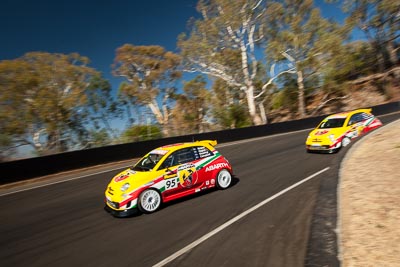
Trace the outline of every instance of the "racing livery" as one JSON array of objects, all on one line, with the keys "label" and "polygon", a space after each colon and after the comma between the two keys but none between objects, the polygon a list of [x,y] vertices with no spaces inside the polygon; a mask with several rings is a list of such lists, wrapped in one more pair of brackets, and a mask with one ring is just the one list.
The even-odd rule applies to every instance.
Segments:
[{"label": "racing livery", "polygon": [[113,215],[119,217],[124,217],[136,212],[137,209],[144,213],[150,213],[155,211],[164,203],[173,200],[208,189],[216,187],[220,189],[226,189],[232,184],[232,168],[230,163],[214,148],[218,141],[206,140],[196,142],[168,145],[152,150],[141,159],[132,167],[123,171],[112,178],[105,191],[105,209]]},{"label": "racing livery", "polygon": [[322,120],[322,121],[308,136],[306,142],[306,148],[308,152],[325,152],[330,153],[337,152],[342,147],[346,146],[355,138],[378,127],[382,126],[382,122],[371,113],[371,108],[367,109],[359,109],[352,111],[335,114],[329,116]]}]

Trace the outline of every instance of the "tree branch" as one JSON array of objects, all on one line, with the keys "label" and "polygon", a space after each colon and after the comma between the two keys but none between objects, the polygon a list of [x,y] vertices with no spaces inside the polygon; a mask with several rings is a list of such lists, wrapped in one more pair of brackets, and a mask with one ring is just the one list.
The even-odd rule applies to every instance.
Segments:
[{"label": "tree branch", "polygon": [[267,87],[271,84],[272,84],[272,82],[280,76],[286,73],[292,73],[292,74],[296,72],[295,68],[292,68],[281,72],[274,77],[270,79],[269,80],[266,84],[263,85],[262,90],[259,94],[254,97],[254,99],[256,99],[263,95],[265,92]]},{"label": "tree branch", "polygon": [[[345,99],[349,97],[348,95],[344,95],[346,96],[338,97],[334,97],[327,100],[321,103],[311,112],[311,116],[314,115],[316,115],[314,114],[328,103],[335,100]],[[323,100],[325,100],[328,96],[328,94],[324,96]]]}]

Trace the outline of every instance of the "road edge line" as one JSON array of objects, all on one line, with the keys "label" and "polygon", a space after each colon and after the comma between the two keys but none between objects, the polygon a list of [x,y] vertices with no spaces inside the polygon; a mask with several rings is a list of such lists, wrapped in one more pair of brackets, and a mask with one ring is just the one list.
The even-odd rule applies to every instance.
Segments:
[{"label": "road edge line", "polygon": [[290,186],[283,190],[266,199],[254,206],[231,219],[198,239],[161,261],[152,266],[155,267],[161,267],[165,265],[184,254],[205,241],[218,233],[237,221],[256,210],[261,207],[280,196],[302,184],[319,175],[330,169],[330,166],[323,169]]}]

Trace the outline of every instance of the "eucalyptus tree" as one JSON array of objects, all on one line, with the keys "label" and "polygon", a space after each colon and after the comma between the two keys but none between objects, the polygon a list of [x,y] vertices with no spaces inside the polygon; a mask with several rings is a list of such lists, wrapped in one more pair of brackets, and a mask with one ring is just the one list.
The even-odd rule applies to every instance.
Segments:
[{"label": "eucalyptus tree", "polygon": [[90,136],[94,141],[94,146],[99,146],[107,143],[109,144],[116,141],[119,137],[119,131],[112,127],[112,122],[115,118],[122,117],[122,115],[124,104],[119,101],[113,93],[110,82],[104,78],[99,74],[92,76],[88,87],[85,91],[87,101],[86,105],[84,105],[82,113],[84,112],[88,127],[90,130]]},{"label": "eucalyptus tree", "polygon": [[183,59],[184,70],[190,72],[199,72],[225,81],[230,86],[236,87],[243,91],[246,99],[248,111],[254,125],[258,125],[267,122],[263,113],[262,96],[274,79],[283,73],[294,71],[290,67],[275,74],[273,71],[269,80],[265,79],[261,87],[257,87],[255,82],[259,81],[260,71],[260,63],[264,59],[257,47],[265,42],[264,34],[266,9],[266,0],[239,0],[235,1],[223,0],[200,0],[197,6],[197,10],[201,14],[201,18],[193,22],[190,35],[180,34],[178,43]]},{"label": "eucalyptus tree", "polygon": [[349,16],[348,21],[351,25],[356,26],[363,31],[368,39],[374,47],[377,57],[378,65],[381,71],[385,70],[388,66],[394,66],[399,63],[399,59],[400,29],[400,5],[399,1],[387,0],[345,0],[343,3],[343,9]]},{"label": "eucalyptus tree", "polygon": [[38,155],[69,150],[78,147],[86,142],[88,133],[85,127],[83,108],[87,103],[86,91],[93,76],[100,75],[97,71],[92,68],[88,67],[89,59],[75,53],[67,55],[63,54],[54,54],[42,52],[31,52],[13,60],[5,60],[0,62],[0,116],[2,135],[7,137],[7,146],[3,146],[4,150],[24,145],[30,145]]},{"label": "eucalyptus tree", "polygon": [[220,127],[220,129],[231,129],[244,127],[251,126],[252,122],[243,102],[244,101],[242,96],[243,92],[237,90],[233,87],[228,85],[224,80],[220,79],[216,79],[212,86],[211,108],[211,112],[216,125]]},{"label": "eucalyptus tree", "polygon": [[199,75],[193,79],[189,81],[184,83],[183,88],[183,93],[176,96],[176,104],[172,112],[174,118],[175,128],[180,130],[179,134],[186,133],[201,133],[205,131],[206,121],[208,110],[209,112],[210,105],[209,105],[211,96],[210,92],[206,88],[207,83],[204,77]]},{"label": "eucalyptus tree", "polygon": [[265,30],[268,41],[266,49],[267,57],[280,62],[287,62],[293,67],[296,77],[298,92],[298,115],[302,117],[306,116],[305,85],[305,81],[314,75],[323,76],[323,69],[331,59],[341,51],[343,42],[345,41],[347,31],[345,27],[341,27],[337,24],[327,20],[322,17],[319,9],[314,7],[313,0],[306,0],[302,1],[294,0],[275,0],[269,6],[267,10],[266,22],[268,26]]},{"label": "eucalyptus tree", "polygon": [[114,75],[125,79],[120,88],[120,94],[128,99],[133,99],[137,104],[147,106],[154,115],[158,123],[161,125],[164,136],[169,136],[169,130],[170,103],[175,90],[173,84],[181,77],[181,73],[179,67],[181,60],[180,56],[171,52],[167,51],[162,46],[136,46],[129,44],[125,44],[117,49],[115,59],[113,66],[113,71]]}]

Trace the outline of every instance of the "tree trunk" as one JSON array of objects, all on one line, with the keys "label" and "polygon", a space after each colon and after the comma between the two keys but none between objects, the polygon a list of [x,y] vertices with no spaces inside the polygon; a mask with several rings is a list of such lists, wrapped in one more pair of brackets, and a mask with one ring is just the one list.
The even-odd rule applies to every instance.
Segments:
[{"label": "tree trunk", "polygon": [[268,122],[265,110],[264,105],[263,103],[259,103],[259,108],[262,121],[262,124],[267,124]]},{"label": "tree trunk", "polygon": [[[386,48],[389,54],[389,59],[392,66],[390,67],[396,67],[399,62],[397,55],[397,50],[395,49],[393,41],[389,41],[387,44]],[[393,72],[396,79],[399,79],[400,77],[400,70],[394,70],[394,72]]]},{"label": "tree trunk", "polygon": [[376,42],[375,41],[374,46],[376,53],[377,61],[378,71],[382,73],[385,71],[385,59],[382,45],[381,45]]},{"label": "tree trunk", "polygon": [[393,66],[397,65],[398,61],[397,52],[394,46],[394,45],[393,41],[389,41],[387,44],[386,48],[389,54],[389,58],[390,62],[392,65]]},{"label": "tree trunk", "polygon": [[302,71],[297,71],[297,76],[298,94],[298,113],[300,117],[300,118],[304,118],[306,114],[305,107],[304,87],[304,85],[303,75]]},{"label": "tree trunk", "polygon": [[198,111],[198,133],[203,133],[204,131],[203,116],[204,118],[203,112],[203,108],[199,108]]},{"label": "tree trunk", "polygon": [[253,125],[261,125],[262,123],[260,116],[257,114],[256,107],[254,99],[254,87],[255,86],[251,85],[247,87],[246,92],[247,101],[249,113],[253,123]]},{"label": "tree trunk", "polygon": [[148,106],[152,112],[155,116],[158,123],[161,125],[162,129],[163,137],[168,137],[169,135],[169,123],[168,125],[169,119],[168,114],[165,108],[164,110],[164,114],[161,112],[157,103],[156,100],[153,100],[153,102],[148,103]]}]

